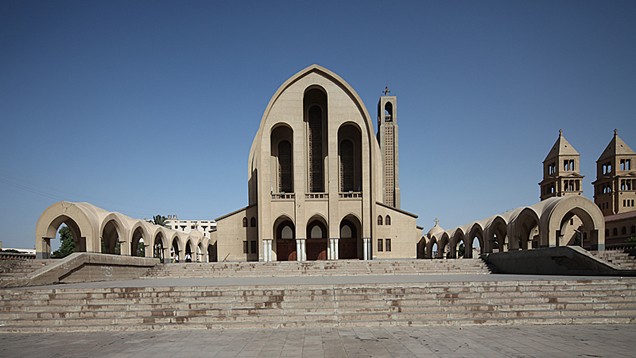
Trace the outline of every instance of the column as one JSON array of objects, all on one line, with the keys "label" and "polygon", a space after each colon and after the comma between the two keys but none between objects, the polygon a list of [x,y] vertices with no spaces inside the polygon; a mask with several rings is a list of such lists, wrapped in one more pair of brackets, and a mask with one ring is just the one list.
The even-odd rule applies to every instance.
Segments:
[{"label": "column", "polygon": [[338,260],[339,258],[339,238],[334,238],[334,260]]},{"label": "column", "polygon": [[306,249],[306,239],[302,238],[301,240],[300,238],[301,257],[301,261],[305,261],[307,260]]},{"label": "column", "polygon": [[371,238],[367,237],[363,238],[363,259],[366,260],[370,260],[371,258]]},{"label": "column", "polygon": [[329,260],[338,260],[339,258],[338,245],[338,238],[329,238],[328,257]]},{"label": "column", "polygon": [[271,256],[272,248],[272,239],[264,239],[263,242],[263,260],[266,261],[272,261],[272,254]]},{"label": "column", "polygon": [[297,261],[303,261],[302,258],[301,239],[297,238],[296,241],[296,245]]}]

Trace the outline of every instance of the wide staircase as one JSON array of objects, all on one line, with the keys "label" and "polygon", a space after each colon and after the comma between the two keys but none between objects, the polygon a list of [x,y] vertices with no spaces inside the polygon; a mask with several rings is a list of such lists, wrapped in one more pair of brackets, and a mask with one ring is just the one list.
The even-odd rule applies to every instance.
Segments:
[{"label": "wide staircase", "polygon": [[12,289],[0,290],[0,332],[68,332],[189,329],[232,329],[298,327],[314,327],[444,325],[590,324],[619,324],[636,322],[636,279],[607,278],[595,280],[434,282],[411,284],[347,284],[193,287],[143,287]]},{"label": "wide staircase", "polygon": [[26,260],[0,260],[0,280],[17,278],[26,276],[30,273],[35,271],[45,266],[58,261],[57,259],[30,259]]},{"label": "wide staircase", "polygon": [[617,250],[608,250],[604,251],[598,251],[592,252],[592,254],[602,259],[619,266],[622,269],[632,270],[636,270],[636,256],[634,256],[634,250],[619,251]]},{"label": "wide staircase", "polygon": [[279,277],[302,276],[348,276],[371,275],[410,275],[433,274],[487,274],[492,272],[492,268],[479,259],[459,259],[455,260],[368,260],[309,261],[301,262],[293,261],[283,262],[229,262],[207,263],[177,263],[159,264],[145,275],[145,278],[199,278],[222,277]]}]

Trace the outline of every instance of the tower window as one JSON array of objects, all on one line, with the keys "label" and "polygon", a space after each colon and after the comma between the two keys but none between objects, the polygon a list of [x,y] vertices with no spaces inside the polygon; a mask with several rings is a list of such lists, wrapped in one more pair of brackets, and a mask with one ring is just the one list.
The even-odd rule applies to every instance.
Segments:
[{"label": "tower window", "polygon": [[252,217],[251,219],[250,226],[252,227],[256,227],[256,221],[255,217]]},{"label": "tower window", "polygon": [[391,239],[387,238],[385,241],[385,246],[386,252],[390,252],[391,250]]},{"label": "tower window", "polygon": [[385,219],[385,225],[391,225],[391,218],[388,214]]},{"label": "tower window", "polygon": [[243,227],[248,227],[248,220],[245,216],[243,219]]},{"label": "tower window", "polygon": [[611,162],[606,162],[608,163],[603,164],[602,169],[602,174],[610,174],[612,171],[612,167]]},{"label": "tower window", "polygon": [[385,114],[384,114],[386,123],[387,122],[392,122],[393,120],[393,113],[392,104],[391,102],[387,102],[385,105]]},{"label": "tower window", "polygon": [[626,171],[631,169],[631,160],[629,159],[621,159],[620,164],[620,170]]},{"label": "tower window", "polygon": [[383,225],[383,219],[381,215],[379,215],[377,220],[377,224],[379,225]]},{"label": "tower window", "polygon": [[564,160],[564,170],[567,171],[574,171],[574,160]]},{"label": "tower window", "polygon": [[383,239],[378,239],[378,246],[377,250],[378,252],[382,252],[383,250]]}]

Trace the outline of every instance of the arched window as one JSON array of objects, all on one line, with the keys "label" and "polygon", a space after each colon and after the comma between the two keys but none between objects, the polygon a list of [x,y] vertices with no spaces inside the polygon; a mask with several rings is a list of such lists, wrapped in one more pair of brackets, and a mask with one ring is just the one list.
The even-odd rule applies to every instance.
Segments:
[{"label": "arched window", "polygon": [[243,219],[243,227],[248,227],[248,220],[245,216]]},{"label": "arched window", "polygon": [[381,215],[379,215],[377,220],[377,224],[379,225],[383,225],[383,219]]},{"label": "arched window", "polygon": [[290,142],[286,140],[282,140],[278,145],[279,178],[279,192],[283,193],[286,192],[290,193],[293,192],[293,186],[292,163],[292,147]]},{"label": "arched window", "polygon": [[610,233],[609,229],[605,229],[605,236],[608,237],[609,237]]},{"label": "arched window", "polygon": [[354,144],[350,140],[346,139],[341,141],[339,150],[340,154],[340,184],[342,192],[353,191],[355,190],[354,175]]},{"label": "arched window", "polygon": [[393,113],[392,104],[391,102],[387,102],[385,105],[385,121],[390,122],[394,121],[393,120]]},{"label": "arched window", "polygon": [[322,109],[318,106],[312,106],[309,110],[308,114],[309,134],[309,170],[310,192],[324,192],[323,177],[323,169],[322,136]]},{"label": "arched window", "polygon": [[636,225],[632,225],[631,228],[631,234],[636,234]]},{"label": "arched window", "polygon": [[622,227],[621,229],[621,233],[622,235],[626,235],[627,234],[627,230],[626,227]]},{"label": "arched window", "polygon": [[252,217],[250,222],[250,226],[252,227],[256,227],[256,221],[255,217]]},{"label": "arched window", "polygon": [[618,231],[617,228],[614,228],[613,231],[613,236],[617,236],[618,235]]},{"label": "arched window", "polygon": [[388,214],[385,219],[385,225],[391,225],[391,218]]}]

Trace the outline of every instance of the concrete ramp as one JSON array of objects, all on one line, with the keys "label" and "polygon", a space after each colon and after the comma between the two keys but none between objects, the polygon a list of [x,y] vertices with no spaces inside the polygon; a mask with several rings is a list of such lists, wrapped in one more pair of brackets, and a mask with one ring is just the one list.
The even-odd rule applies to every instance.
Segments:
[{"label": "concrete ramp", "polygon": [[153,267],[159,263],[159,259],[151,258],[124,256],[81,252],[83,253],[75,253],[22,277],[9,278],[0,280],[0,288],[35,286],[63,283],[73,283],[118,280],[135,279],[140,277]]},{"label": "concrete ramp", "polygon": [[496,268],[497,272],[511,274],[534,274],[557,275],[616,276],[636,276],[636,270],[625,269],[603,260],[595,256],[578,246],[565,246],[557,247],[492,253],[481,256],[485,261]]}]

